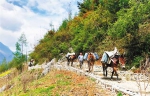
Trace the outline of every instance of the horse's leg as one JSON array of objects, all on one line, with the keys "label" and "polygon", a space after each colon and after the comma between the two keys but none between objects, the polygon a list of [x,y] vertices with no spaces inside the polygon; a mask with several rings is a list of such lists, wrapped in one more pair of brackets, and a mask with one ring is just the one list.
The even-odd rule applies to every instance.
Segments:
[{"label": "horse's leg", "polygon": [[93,72],[93,63],[91,66],[91,72]]},{"label": "horse's leg", "polygon": [[68,67],[69,65],[69,60],[67,63]]},{"label": "horse's leg", "polygon": [[89,72],[91,72],[91,66],[89,62]]},{"label": "horse's leg", "polygon": [[113,67],[112,79],[114,74],[114,72],[117,77],[117,81],[118,79],[118,75],[116,66]]},{"label": "horse's leg", "polygon": [[102,63],[103,72],[103,76],[105,76],[105,63]]},{"label": "horse's leg", "polygon": [[90,73],[90,62],[88,60],[88,65],[89,71]]},{"label": "horse's leg", "polygon": [[93,65],[91,61],[89,65],[90,67],[90,72],[93,72]]},{"label": "horse's leg", "polygon": [[117,77],[117,81],[118,79],[118,74],[116,69],[115,71],[114,71]]},{"label": "horse's leg", "polygon": [[68,67],[70,62],[68,58],[67,60],[67,66],[68,64]]},{"label": "horse's leg", "polygon": [[71,66],[73,66],[73,60],[71,60]]},{"label": "horse's leg", "polygon": [[94,64],[94,63],[93,61],[92,68],[92,72],[94,72],[93,68]]},{"label": "horse's leg", "polygon": [[105,70],[106,74],[105,75],[107,78],[107,72],[108,74],[107,70],[108,66],[106,64]]},{"label": "horse's leg", "polygon": [[113,79],[114,69],[111,76],[111,81]]}]

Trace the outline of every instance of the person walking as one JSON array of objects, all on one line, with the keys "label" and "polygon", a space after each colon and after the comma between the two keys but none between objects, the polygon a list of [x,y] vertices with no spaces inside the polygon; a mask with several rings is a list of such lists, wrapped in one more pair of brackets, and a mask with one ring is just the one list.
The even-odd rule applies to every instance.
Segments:
[{"label": "person walking", "polygon": [[80,64],[80,68],[82,68],[84,57],[83,59],[83,55],[80,51],[79,57],[78,55],[78,60]]}]

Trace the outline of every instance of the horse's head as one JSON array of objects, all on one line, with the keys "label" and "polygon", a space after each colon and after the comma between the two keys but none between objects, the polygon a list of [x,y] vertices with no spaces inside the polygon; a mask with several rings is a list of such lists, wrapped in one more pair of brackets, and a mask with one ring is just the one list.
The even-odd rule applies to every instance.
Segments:
[{"label": "horse's head", "polygon": [[122,55],[120,55],[119,58],[119,62],[124,68],[125,66],[126,60],[124,56]]},{"label": "horse's head", "polygon": [[88,54],[88,58],[86,59],[91,60],[93,61],[94,59],[94,56],[90,51]]}]

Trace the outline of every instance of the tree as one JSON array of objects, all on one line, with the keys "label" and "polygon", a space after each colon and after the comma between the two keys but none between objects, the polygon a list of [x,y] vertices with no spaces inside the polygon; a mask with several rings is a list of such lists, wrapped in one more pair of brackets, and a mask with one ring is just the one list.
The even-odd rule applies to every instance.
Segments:
[{"label": "tree", "polygon": [[24,33],[22,33],[20,37],[18,43],[19,41],[19,43],[22,47],[21,52],[22,50],[22,57],[23,55],[23,50],[24,46],[27,46],[27,41],[26,37]]},{"label": "tree", "polygon": [[16,52],[14,54],[15,58],[21,58],[22,52],[21,54],[21,50],[20,46],[21,46],[17,41],[16,46]]},{"label": "tree", "polygon": [[67,28],[68,20],[66,18],[64,21],[63,19],[61,26],[60,25],[59,30],[65,30]]},{"label": "tree", "polygon": [[8,61],[7,63],[6,59],[5,57],[0,65],[0,72],[4,72],[4,71],[8,70]]},{"label": "tree", "polygon": [[16,46],[16,52],[14,53],[14,57],[13,62],[14,60],[14,65],[12,65],[18,69],[18,70],[22,70],[22,64],[24,61],[25,57],[26,56],[22,54],[20,46],[21,46],[17,41]]}]

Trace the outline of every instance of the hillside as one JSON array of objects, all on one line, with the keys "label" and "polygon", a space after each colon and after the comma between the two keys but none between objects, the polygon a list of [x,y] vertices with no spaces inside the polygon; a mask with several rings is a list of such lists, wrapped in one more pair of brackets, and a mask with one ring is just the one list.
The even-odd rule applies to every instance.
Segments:
[{"label": "hillside", "polygon": [[[1,93],[0,92],[0,96],[8,96],[12,95],[19,96],[60,96],[64,95],[71,96],[87,96],[85,95],[91,96],[95,96],[93,95],[100,96],[111,96],[110,92],[101,88],[100,86],[97,86],[94,79],[91,79],[87,77],[78,75],[76,73],[68,71],[61,70],[57,70],[53,69],[45,76],[37,79],[33,78],[35,74],[39,75],[41,71],[42,70],[37,70],[25,71],[21,74],[17,76],[5,84],[12,85],[14,86],[12,88]],[[10,88],[9,86],[8,88]]]},{"label": "hillside", "polygon": [[8,48],[10,47],[8,47],[2,43],[0,41],[0,64],[4,59],[5,58],[7,62],[11,61],[13,58],[13,52]]},{"label": "hillside", "polygon": [[142,0],[144,1],[138,0],[85,0],[82,2],[78,2],[79,13],[74,18],[68,19],[63,20],[62,24],[60,26],[57,31],[53,30],[48,30],[43,39],[40,40],[38,45],[34,47],[36,48],[34,50],[30,55],[30,57],[35,59],[37,61],[36,62],[40,63],[46,60],[49,61],[53,58],[60,58],[62,53],[65,54],[69,52],[68,48],[72,48],[76,54],[89,52],[97,52],[101,58],[104,51],[110,51],[114,49],[116,46],[120,53],[127,57],[126,62],[129,69],[133,66],[139,66],[139,61],[145,57],[145,55],[150,55],[150,29],[149,31],[150,25],[150,11],[149,13],[150,7],[150,1],[148,0]]}]

